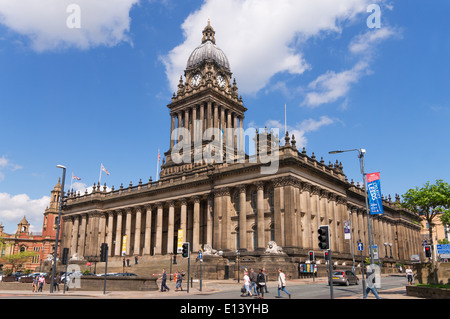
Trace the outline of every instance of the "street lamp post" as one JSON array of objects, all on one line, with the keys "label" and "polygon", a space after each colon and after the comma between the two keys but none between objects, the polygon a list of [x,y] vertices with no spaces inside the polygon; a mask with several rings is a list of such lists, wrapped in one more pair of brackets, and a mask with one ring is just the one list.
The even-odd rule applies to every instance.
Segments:
[{"label": "street lamp post", "polygon": [[57,255],[58,247],[59,236],[61,221],[61,215],[63,203],[64,195],[64,189],[65,181],[66,167],[65,167],[61,165],[57,165],[57,167],[63,169],[62,179],[61,192],[59,210],[57,225],[57,230],[56,235],[54,252],[52,270],[51,280],[50,293],[53,293],[54,282],[55,278],[56,268]]},{"label": "street lamp post", "polygon": [[364,165],[364,155],[367,151],[364,149],[353,149],[349,150],[342,150],[330,151],[329,154],[338,154],[346,152],[355,151],[357,151],[359,155],[357,156],[360,160],[360,167],[361,173],[363,177],[364,185],[365,201],[367,216],[368,229],[369,245],[369,252],[371,263],[372,264],[374,264],[373,251],[372,231],[371,230],[371,217],[368,203],[367,186],[366,175]]}]

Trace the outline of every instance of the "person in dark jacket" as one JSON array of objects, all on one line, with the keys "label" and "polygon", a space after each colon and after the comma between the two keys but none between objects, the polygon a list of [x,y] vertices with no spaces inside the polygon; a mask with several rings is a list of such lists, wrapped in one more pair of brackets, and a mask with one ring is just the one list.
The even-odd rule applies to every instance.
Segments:
[{"label": "person in dark jacket", "polygon": [[170,291],[170,290],[166,284],[167,278],[167,277],[165,269],[163,269],[162,274],[161,281],[162,279],[161,286],[161,292]]},{"label": "person in dark jacket", "polygon": [[258,294],[258,299],[264,299],[264,293],[266,285],[266,277],[261,268],[258,273],[256,282],[257,286]]}]

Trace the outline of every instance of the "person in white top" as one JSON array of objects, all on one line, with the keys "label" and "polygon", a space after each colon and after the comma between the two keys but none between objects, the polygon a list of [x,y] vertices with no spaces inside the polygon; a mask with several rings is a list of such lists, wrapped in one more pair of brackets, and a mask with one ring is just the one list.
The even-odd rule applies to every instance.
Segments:
[{"label": "person in white top", "polygon": [[246,270],[244,273],[244,287],[246,291],[246,293],[248,296],[252,296],[251,290],[250,287],[250,276],[249,278],[248,273]]},{"label": "person in white top", "polygon": [[409,267],[411,266],[408,266],[405,272],[406,272],[406,276],[408,281],[408,284],[411,285],[413,284],[413,270]]},{"label": "person in white top", "polygon": [[282,269],[279,269],[278,272],[279,272],[278,281],[278,298],[281,298],[280,292],[283,291],[291,298],[291,294],[287,291],[285,287],[286,287],[286,277],[284,273],[283,274]]}]

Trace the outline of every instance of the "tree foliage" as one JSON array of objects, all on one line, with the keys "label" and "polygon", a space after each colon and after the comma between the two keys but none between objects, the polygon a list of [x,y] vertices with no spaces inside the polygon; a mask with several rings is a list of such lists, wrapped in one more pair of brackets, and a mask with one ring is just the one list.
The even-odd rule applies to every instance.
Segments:
[{"label": "tree foliage", "polygon": [[39,254],[37,252],[29,251],[23,251],[25,252],[21,252],[14,254],[8,255],[1,258],[0,257],[0,262],[11,265],[13,270],[16,269],[17,271],[17,266],[21,264],[25,263],[31,258]]},{"label": "tree foliage", "polygon": [[431,184],[428,182],[421,188],[409,189],[403,196],[402,194],[403,200],[402,206],[421,216],[424,216],[431,228],[432,226],[434,218],[439,215],[445,215],[450,213],[450,185],[442,180],[437,180],[435,184]]}]

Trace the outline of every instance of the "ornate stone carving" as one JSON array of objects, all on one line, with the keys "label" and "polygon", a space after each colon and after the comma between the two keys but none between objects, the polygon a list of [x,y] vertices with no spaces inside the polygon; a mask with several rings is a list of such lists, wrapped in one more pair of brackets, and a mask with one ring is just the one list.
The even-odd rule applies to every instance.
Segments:
[{"label": "ornate stone carving", "polygon": [[210,244],[204,244],[203,247],[203,254],[206,255],[218,255],[217,250],[213,249]]},{"label": "ornate stone carving", "polygon": [[278,246],[276,242],[274,241],[270,241],[268,244],[267,249],[265,251],[266,254],[283,254],[282,247]]}]

